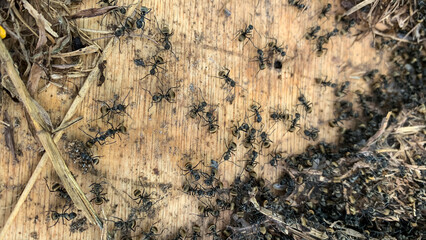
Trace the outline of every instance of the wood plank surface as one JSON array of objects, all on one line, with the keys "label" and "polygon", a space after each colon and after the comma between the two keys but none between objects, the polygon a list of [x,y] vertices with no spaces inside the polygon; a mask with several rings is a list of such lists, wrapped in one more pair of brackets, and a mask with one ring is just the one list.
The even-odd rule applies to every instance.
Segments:
[{"label": "wood plank surface", "polygon": [[[208,165],[210,159],[219,160],[226,149],[226,143],[232,140],[237,141],[238,147],[231,161],[241,166],[247,149],[231,134],[230,129],[237,120],[242,121],[245,115],[252,115],[248,107],[255,101],[262,105],[264,128],[270,131],[273,145],[263,153],[256,168],[259,175],[272,182],[280,176],[280,170],[265,164],[268,160],[267,154],[275,149],[291,154],[299,153],[312,142],[302,138],[301,133],[288,133],[286,125],[269,120],[269,110],[276,107],[287,108],[293,114],[297,111],[302,114],[301,128],[318,127],[320,131],[319,141],[337,142],[337,128],[328,127],[328,121],[334,118],[333,105],[336,98],[332,90],[319,87],[313,78],[323,77],[338,83],[350,81],[350,92],[346,98],[355,100],[353,90],[365,88],[365,82],[360,77],[364,72],[373,68],[385,69],[385,58],[371,47],[373,37],[369,36],[355,43],[355,37],[348,35],[335,37],[327,44],[328,52],[321,57],[316,56],[314,43],[304,39],[304,35],[310,27],[321,24],[321,35],[335,27],[334,17],[318,19],[319,10],[328,2],[324,1],[313,1],[307,10],[302,12],[288,5],[287,1],[269,0],[239,1],[199,1],[169,0],[146,1],[141,4],[154,10],[149,14],[145,33],[158,40],[160,36],[155,21],[167,23],[174,32],[171,41],[178,60],[168,52],[161,53],[166,62],[163,67],[167,70],[160,74],[163,87],[155,77],[149,76],[142,80],[148,73],[149,69],[136,66],[132,61],[138,56],[145,59],[153,54],[156,44],[146,38],[134,37],[122,37],[119,45],[107,60],[105,73],[106,81],[101,87],[94,86],[86,97],[77,115],[85,117],[83,121],[66,130],[66,138],[59,144],[66,157],[64,144],[68,140],[89,138],[78,128],[88,132],[91,127],[104,130],[110,126],[100,121],[89,121],[100,117],[100,103],[94,100],[110,101],[117,94],[121,99],[129,93],[126,100],[128,116],[122,116],[116,123],[123,122],[129,133],[114,139],[115,143],[95,147],[95,155],[102,156],[97,167],[99,175],[83,174],[69,158],[67,163],[90,200],[93,196],[88,185],[94,182],[107,181],[108,203],[94,207],[102,218],[114,216],[126,219],[132,206],[137,206],[125,193],[132,194],[135,189],[141,189],[139,178],[141,178],[146,191],[151,192],[156,200],[155,212],[138,221],[136,234],[147,230],[152,223],[165,230],[159,239],[164,239],[177,231],[179,227],[189,227],[195,222],[205,226],[214,220],[197,216],[199,201],[194,197],[182,193],[181,187],[185,179],[180,170],[188,160],[195,164],[202,160]],[[2,99],[2,112],[7,111],[11,117],[17,149],[22,153],[16,163],[12,154],[5,145],[4,134],[0,138],[0,229],[6,220],[41,156],[40,144],[35,141],[28,129],[22,106],[3,94]],[[58,224],[52,228],[48,228],[53,222],[47,220],[47,210],[61,210],[64,202],[46,188],[45,177],[52,183],[58,180],[49,161],[8,232],[7,239],[99,239],[106,234],[93,225],[86,232],[70,234],[69,225]],[[268,41],[267,37],[276,38],[288,52],[280,71],[268,67],[259,73],[257,63],[250,61],[256,54],[256,49],[249,43],[245,45],[233,39],[236,32],[251,23],[256,29],[252,40],[256,46],[264,47]],[[72,101],[75,91],[75,85],[80,86],[84,80],[69,79],[64,84],[70,89],[66,90],[51,86],[34,97],[49,112],[54,125],[58,125]],[[206,102],[217,105],[219,131],[209,134],[204,123],[188,117],[189,106],[201,98],[200,89]],[[151,97],[144,89],[148,89],[153,93],[160,87],[166,88],[180,86],[176,91],[176,103],[161,102],[150,107]],[[221,87],[225,81],[215,77],[224,66],[230,69],[230,76],[239,83],[235,89],[235,99],[231,105],[226,100],[230,93]],[[229,161],[220,165],[220,179],[227,188],[241,168]],[[103,29],[114,20],[107,17],[101,27],[99,18],[79,19],[75,21],[78,26],[89,29]],[[296,107],[300,91],[313,103],[313,112],[307,115],[301,106]],[[96,7],[96,0],[82,2],[73,11]],[[93,56],[82,57],[86,69],[93,68]],[[230,218],[227,213],[221,215],[217,224],[224,226]],[[339,11],[338,1],[334,1],[332,12]],[[93,39],[104,36],[99,34],[90,34]],[[102,46],[106,43],[105,39],[96,42]],[[118,5],[126,5],[129,1],[119,1]],[[229,17],[223,12],[225,8],[231,12]],[[110,222],[107,227],[110,231],[113,227]]]}]

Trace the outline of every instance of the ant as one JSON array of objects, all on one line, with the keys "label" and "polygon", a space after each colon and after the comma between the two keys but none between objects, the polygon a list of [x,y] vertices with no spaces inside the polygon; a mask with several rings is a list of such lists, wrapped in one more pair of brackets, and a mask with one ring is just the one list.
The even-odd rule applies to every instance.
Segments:
[{"label": "ant", "polygon": [[65,205],[66,206],[65,204],[62,211],[62,213],[59,213],[55,211],[48,211],[51,212],[50,216],[53,221],[57,221],[52,225],[48,227],[50,228],[54,226],[58,223],[60,219],[62,219],[62,223],[65,225],[64,219],[68,221],[70,221],[77,217],[77,215],[75,212],[67,213],[65,212],[72,206],[67,206],[69,207],[65,209]]},{"label": "ant", "polygon": [[99,0],[101,1],[97,2],[98,4],[101,3],[101,4],[104,3],[108,5],[106,6],[115,6],[117,2],[117,0]]},{"label": "ant", "polygon": [[208,130],[210,133],[214,133],[218,131],[219,125],[215,123],[219,120],[213,115],[213,114],[215,110],[214,108],[213,110],[206,112],[206,118],[203,117],[203,118],[206,122],[207,123],[203,126],[208,126]]},{"label": "ant", "polygon": [[300,103],[300,104],[297,105],[302,105],[305,109],[305,110],[308,114],[312,112],[312,103],[306,100],[305,96],[301,93],[300,92],[300,97],[299,95],[298,99]]},{"label": "ant", "polygon": [[304,130],[304,134],[307,138],[304,139],[315,141],[318,139],[318,134],[320,131],[316,128],[312,127],[308,129],[306,129]]},{"label": "ant", "polygon": [[290,5],[295,7],[299,9],[300,10],[306,9],[307,7],[306,5],[301,3],[301,1],[289,0],[288,1],[288,2]]},{"label": "ant", "polygon": [[258,72],[265,69],[266,67],[266,58],[265,58],[263,50],[259,49],[257,49],[257,53],[258,55],[251,61],[257,61],[259,66],[259,70]]},{"label": "ant", "polygon": [[[189,115],[191,118],[195,118],[195,117],[199,116],[201,117],[200,113],[204,113],[204,111],[208,104],[207,103],[203,97],[203,101],[199,102],[196,104],[195,103],[191,104],[190,108]],[[201,88],[200,91],[201,93]]]},{"label": "ant", "polygon": [[154,62],[146,65],[147,66],[151,66],[151,68],[148,74],[141,79],[142,80],[146,78],[148,76],[155,76],[158,80],[158,76],[156,75],[158,72],[158,68],[162,69],[164,71],[166,70],[159,65],[161,65],[165,64],[165,62],[162,57],[158,56],[153,56]]},{"label": "ant", "polygon": [[327,81],[327,75],[323,81],[321,78],[315,78],[316,83],[321,85],[321,86],[326,88],[327,87],[336,88],[337,85],[336,84],[331,82],[332,81]]},{"label": "ant", "polygon": [[195,168],[201,163],[201,161],[194,166],[189,162],[186,163],[183,170],[182,167],[181,170],[184,171],[184,176],[188,174],[188,173],[193,177],[195,181],[197,181],[199,180],[201,175],[200,176],[200,171]]},{"label": "ant", "polygon": [[276,167],[277,166],[279,161],[283,160],[283,158],[281,152],[276,152],[276,151],[267,155],[270,156],[271,156],[271,160],[269,162],[270,165],[274,167]]},{"label": "ant", "polygon": [[268,43],[267,45],[272,53],[274,53],[274,52],[282,56],[283,58],[286,54],[286,51],[285,53],[284,48],[280,47],[283,45],[279,46],[277,46],[277,39],[273,38],[272,37],[273,41]]},{"label": "ant", "polygon": [[205,191],[207,192],[205,192],[208,197],[212,197],[221,189],[223,189],[223,183],[218,180],[217,179],[217,184],[213,187],[210,188]]},{"label": "ant", "polygon": [[47,180],[47,178],[44,178],[46,182],[46,185],[48,189],[50,192],[54,192],[58,193],[58,195],[62,198],[66,200],[66,202],[71,202],[71,198],[70,196],[67,192],[65,188],[61,186],[62,185],[58,183],[54,183],[52,186],[52,188],[49,187]]},{"label": "ant", "polygon": [[204,182],[207,186],[211,186],[212,185],[216,175],[218,171],[219,163],[217,161],[213,160],[211,160],[210,169],[210,174],[205,173],[204,175],[205,175],[209,176],[205,178]]},{"label": "ant", "polygon": [[165,229],[162,230],[161,233],[158,233],[159,230],[158,229],[156,226],[151,226],[148,232],[143,232],[144,238],[143,236],[142,240],[148,240],[155,239],[155,236],[158,236],[162,234]]},{"label": "ant", "polygon": [[291,117],[291,115],[289,114],[287,109],[286,109],[283,111],[273,109],[273,110],[270,114],[270,118],[275,121],[277,122],[280,121],[288,121]]},{"label": "ant", "polygon": [[317,27],[311,27],[308,33],[306,33],[305,38],[308,40],[313,40],[317,38],[317,35],[316,34],[320,31],[321,27],[319,26],[315,26]]},{"label": "ant", "polygon": [[259,136],[260,136],[261,140],[260,143],[261,141],[261,147],[268,148],[272,145],[271,144],[273,141],[269,139],[269,134],[267,132],[263,131],[262,131],[264,124],[261,129],[259,131],[261,132]]},{"label": "ant", "polygon": [[118,221],[110,220],[106,219],[106,221],[109,221],[114,223],[114,230],[120,230],[123,232],[128,232],[126,231],[131,230],[134,232],[136,229],[136,219],[130,219],[126,221],[120,218],[112,216],[112,218],[118,219]]},{"label": "ant", "polygon": [[257,130],[256,129],[252,127],[249,131],[246,132],[246,134],[245,138],[243,142],[243,146],[246,148],[253,147],[253,143],[255,142],[256,134]]},{"label": "ant", "polygon": [[146,67],[146,65],[143,59],[141,58],[137,58],[139,59],[134,59],[134,62],[136,66]]},{"label": "ant", "polygon": [[98,100],[95,101],[102,103],[103,105],[100,109],[102,115],[98,119],[108,116],[107,121],[108,121],[115,115],[121,115],[125,114],[129,116],[130,118],[130,115],[126,112],[126,108],[129,106],[123,104],[127,98],[130,92],[130,90],[121,103],[117,104],[118,96],[119,95],[115,95],[114,98],[114,100],[112,106],[110,106],[107,102]]},{"label": "ant", "polygon": [[182,187],[183,192],[189,195],[194,195],[200,197],[202,197],[206,195],[206,191],[202,188],[201,187],[199,188],[191,186],[190,183],[185,183]]},{"label": "ant", "polygon": [[210,224],[212,225],[209,225],[207,229],[208,229],[209,233],[208,231],[207,235],[214,237],[211,239],[215,240],[219,240],[221,239],[220,234],[221,233],[217,231],[217,228],[215,224]]},{"label": "ant", "polygon": [[170,50],[177,60],[177,58],[175,54],[172,49],[172,44],[170,41],[171,36],[174,34],[173,30],[170,30],[169,26],[165,24],[164,23],[160,29],[159,25],[157,20],[157,27],[162,35],[162,38],[159,40],[162,42],[164,50]]},{"label": "ant", "polygon": [[201,234],[200,233],[201,231],[200,226],[199,226],[195,224],[195,225],[192,226],[192,229],[193,233],[191,237],[190,235],[190,239],[193,240],[198,240],[196,239],[201,238]]},{"label": "ant", "polygon": [[185,239],[187,234],[187,230],[183,229],[185,228],[180,228],[176,236],[176,237],[173,238],[173,240],[181,240]]},{"label": "ant", "polygon": [[248,162],[247,163],[245,167],[245,170],[248,172],[252,172],[254,168],[258,163],[256,160],[259,155],[258,151],[252,150],[250,156],[251,157],[247,160],[242,160],[244,161]]},{"label": "ant", "polygon": [[339,89],[336,89],[335,96],[339,97],[343,97],[343,96],[347,95],[347,88],[349,87],[350,83],[349,81],[345,81],[344,84],[343,82]]},{"label": "ant", "polygon": [[107,193],[103,193],[103,189],[104,191],[102,184],[105,184],[105,182],[100,182],[102,183],[93,183],[88,187],[92,187],[93,188],[89,191],[95,195],[95,197],[94,198],[90,200],[91,203],[93,200],[96,205],[100,205],[105,202],[106,202],[110,201],[104,197],[106,194]]},{"label": "ant", "polygon": [[226,201],[219,198],[217,198],[216,201],[217,206],[222,210],[229,210],[233,211],[235,206],[235,203]]},{"label": "ant", "polygon": [[323,46],[325,42],[319,41],[317,43],[316,53],[317,57],[321,57],[322,55],[328,51],[328,49],[323,47]]},{"label": "ant", "polygon": [[324,17],[328,17],[326,16],[328,12],[330,12],[332,6],[329,2],[327,5],[323,7],[319,16],[319,20],[320,19]]},{"label": "ant", "polygon": [[298,122],[300,119],[300,114],[298,113],[296,113],[295,116],[291,122],[291,124],[288,131],[290,132],[294,132],[296,129],[296,127],[299,127],[300,129],[300,124],[298,124]]},{"label": "ant", "polygon": [[98,64],[98,67],[100,74],[99,80],[97,85],[98,87],[102,86],[105,81],[105,79],[104,70],[106,69],[106,65],[107,61],[105,60],[102,61],[102,62]]},{"label": "ant", "polygon": [[226,82],[222,85],[222,89],[225,85],[228,85],[233,88],[236,86],[236,82],[232,79],[229,76],[230,70],[226,68],[223,70],[219,71],[219,78],[226,80],[224,81]]},{"label": "ant", "polygon": [[149,20],[150,22],[150,19],[146,18],[146,15],[151,12],[152,9],[144,6],[142,6],[139,15],[139,17],[136,22],[136,25],[138,29],[142,29],[143,30],[145,26],[145,20]]},{"label": "ant", "polygon": [[262,117],[259,113],[263,111],[260,111],[261,107],[259,103],[255,102],[253,102],[255,103],[251,105],[249,110],[255,113],[251,116],[255,116],[255,122],[260,123],[262,121]]},{"label": "ant", "polygon": [[249,124],[248,124],[244,122],[240,126],[239,124],[235,125],[231,128],[232,135],[238,138],[239,139],[241,135],[240,132],[244,132],[247,133],[247,132],[250,128]]},{"label": "ant", "polygon": [[[245,41],[246,39],[250,41],[251,43],[252,32],[254,28],[253,25],[249,24],[251,25],[246,26],[245,29],[239,29],[234,39],[237,37],[238,37],[238,41],[241,42]],[[248,43],[246,41],[246,43],[244,45]]]},{"label": "ant", "polygon": [[156,103],[160,103],[164,98],[167,102],[172,103],[176,102],[175,101],[176,94],[175,91],[173,91],[174,88],[178,88],[180,86],[175,86],[177,87],[172,87],[168,89],[164,94],[164,92],[163,90],[159,88],[160,92],[154,93],[154,96],[149,90],[142,88],[150,94],[152,98],[152,101],[148,110],[149,111],[155,102]]},{"label": "ant", "polygon": [[118,38],[122,36],[124,36],[125,32],[126,32],[130,33],[132,26],[132,24],[129,17],[127,18],[126,18],[124,26],[121,22],[120,24],[122,25],[121,27],[117,27],[115,31],[114,32],[114,36]]},{"label": "ant", "polygon": [[208,204],[202,203],[206,206],[200,205],[198,208],[199,212],[200,212],[202,217],[210,217],[208,216],[218,217],[220,213],[220,211],[219,210],[214,208],[212,204]]},{"label": "ant", "polygon": [[121,124],[119,125],[115,128],[113,126],[110,122],[111,128],[106,131],[105,133],[101,134],[98,133],[97,136],[93,137],[83,131],[83,133],[84,133],[90,137],[92,137],[86,143],[86,147],[91,148],[95,143],[99,143],[100,145],[104,145],[107,138],[109,137],[113,139],[114,139],[116,134],[121,138],[119,134],[120,133],[124,134],[127,132],[127,128]]},{"label": "ant", "polygon": [[228,144],[230,145],[226,144],[227,151],[226,149],[226,151],[222,156],[225,161],[226,161],[230,159],[231,155],[233,155],[236,150],[237,146],[235,142],[233,142],[233,141]]}]

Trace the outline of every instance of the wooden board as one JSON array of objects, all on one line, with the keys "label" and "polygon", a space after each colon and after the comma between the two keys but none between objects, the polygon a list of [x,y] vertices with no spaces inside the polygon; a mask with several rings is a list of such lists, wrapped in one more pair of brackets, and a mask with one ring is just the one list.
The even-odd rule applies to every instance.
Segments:
[{"label": "wooden board", "polygon": [[[161,199],[155,206],[156,212],[137,223],[137,234],[155,222],[160,229],[166,229],[161,237],[170,236],[181,226],[190,228],[191,223],[206,224],[214,220],[197,217],[199,200],[180,191],[185,178],[180,170],[188,159],[195,164],[201,160],[207,163],[212,159],[218,160],[226,150],[225,144],[233,139],[230,129],[236,121],[252,114],[248,109],[254,100],[262,106],[265,128],[271,131],[272,147],[264,152],[256,169],[259,175],[272,182],[280,176],[280,171],[265,164],[268,152],[276,149],[289,153],[299,153],[309,144],[313,144],[296,133],[288,133],[283,123],[274,124],[268,117],[270,109],[277,106],[288,108],[293,115],[297,111],[302,114],[301,128],[317,127],[321,130],[319,140],[336,142],[337,128],[328,127],[328,121],[333,118],[333,105],[336,98],[332,90],[321,88],[314,81],[315,77],[325,77],[337,83],[351,81],[350,90],[364,89],[365,84],[360,77],[366,71],[373,68],[384,68],[384,59],[371,46],[373,37],[369,36],[357,42],[351,36],[337,36],[327,45],[328,51],[322,58],[315,55],[314,44],[303,37],[309,28],[321,23],[321,34],[334,29],[334,18],[318,20],[317,15],[327,1],[316,1],[303,13],[287,5],[287,1],[268,0],[264,1],[206,1],[162,0],[157,1],[143,1],[143,5],[153,9],[149,16],[146,33],[156,34],[153,38],[158,40],[159,36],[154,17],[160,22],[168,23],[174,34],[171,39],[178,61],[169,53],[162,53],[167,62],[163,67],[167,70],[160,76],[165,88],[179,85],[175,103],[164,102],[155,105],[149,110],[152,98],[143,88],[156,92],[157,86],[161,86],[156,78],[150,76],[141,81],[149,69],[135,66],[133,59],[138,55],[142,57],[152,55],[154,43],[144,38],[122,38],[119,45],[107,60],[106,81],[102,87],[93,87],[77,115],[83,116],[85,120],[65,131],[68,139],[89,139],[79,128],[87,132],[90,127],[99,127],[103,130],[109,127],[101,121],[87,122],[100,116],[100,105],[94,99],[106,101],[111,100],[116,93],[122,98],[130,91],[126,101],[129,105],[127,112],[131,117],[123,116],[122,120],[129,132],[114,143],[96,148],[96,155],[102,156],[98,166],[99,175],[82,174],[68,158],[68,163],[88,197],[92,198],[89,186],[93,182],[107,181],[109,203],[95,207],[102,218],[113,216],[125,219],[134,205],[127,195],[139,188],[139,176],[143,181],[146,191],[152,192],[156,199]],[[10,151],[6,148],[4,134],[0,138],[0,227],[5,222],[41,156],[40,148],[29,132],[21,104],[13,103],[8,96],[3,95],[3,109],[11,116],[17,148],[22,152],[18,163],[14,162]],[[68,225],[58,224],[50,229],[51,221],[47,222],[46,212],[50,209],[60,210],[64,203],[53,193],[49,192],[43,179],[47,177],[51,183],[57,180],[52,165],[48,163],[26,202],[21,208],[6,239],[99,239],[103,233],[96,227],[92,226],[86,232],[70,234]],[[287,54],[281,71],[269,68],[259,72],[257,63],[250,61],[256,54],[256,49],[249,43],[245,45],[233,39],[236,32],[250,23],[256,28],[253,39],[254,45],[264,47],[268,41],[267,37],[275,37],[285,47]],[[54,125],[59,124],[72,100],[72,95],[52,86],[35,97],[50,114]],[[213,135],[209,133],[203,123],[188,117],[189,105],[201,98],[200,89],[207,103],[217,104],[219,131]],[[225,100],[229,93],[221,88],[223,80],[215,77],[223,67],[229,68],[231,77],[238,82],[235,92],[235,101],[231,104]],[[242,169],[229,162],[220,165],[220,178],[227,187]],[[106,19],[103,27],[99,25],[100,18],[76,20],[79,27],[91,29],[103,29],[113,19]],[[296,108],[300,91],[314,104],[312,114],[306,114],[301,107]],[[230,160],[241,165],[247,151],[238,140],[238,151]],[[75,10],[96,7],[96,1],[84,1]],[[222,214],[218,221],[220,226],[227,223],[229,216]],[[85,57],[86,69],[93,68],[92,57]],[[334,1],[332,11],[337,11],[338,1]],[[223,8],[229,9],[231,15],[226,17]],[[75,91],[72,84],[67,82],[70,92]],[[354,99],[353,93],[349,93],[346,99]],[[69,80],[79,85],[84,81]],[[99,40],[102,47],[107,40]],[[102,37],[94,33],[93,38]]]}]

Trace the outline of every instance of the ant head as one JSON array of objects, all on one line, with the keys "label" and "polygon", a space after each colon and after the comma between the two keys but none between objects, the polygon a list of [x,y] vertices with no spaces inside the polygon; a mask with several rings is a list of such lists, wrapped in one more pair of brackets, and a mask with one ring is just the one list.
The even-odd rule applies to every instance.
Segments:
[{"label": "ant head", "polygon": [[257,52],[259,55],[263,55],[263,50],[259,49],[258,48]]},{"label": "ant head", "polygon": [[327,5],[327,8],[331,8],[331,4],[329,2]]},{"label": "ant head", "polygon": [[207,106],[207,102],[204,101],[200,103],[201,107],[206,107]]},{"label": "ant head", "polygon": [[248,25],[248,29],[251,30],[254,28],[253,25],[249,24],[251,25]]},{"label": "ant head", "polygon": [[125,7],[120,7],[122,8],[119,8],[120,13],[124,15],[124,13],[125,15],[127,11]]},{"label": "ant head", "polygon": [[286,56],[286,52],[285,51],[281,51],[281,56],[284,56],[282,57]]},{"label": "ant head", "polygon": [[150,12],[152,10],[144,6],[142,6],[140,11],[142,11],[140,12],[144,15]]},{"label": "ant head", "polygon": [[238,129],[235,125],[232,129],[232,132],[233,136],[234,136],[238,138],[240,138],[241,135],[239,131],[238,130]]},{"label": "ant head", "polygon": [[160,56],[156,56],[155,58],[155,62],[156,64],[160,64],[164,63],[164,61],[162,57]]},{"label": "ant head", "polygon": [[192,169],[192,164],[189,162],[188,162],[185,164],[185,168],[190,169]]},{"label": "ant head", "polygon": [[296,118],[300,118],[300,113],[296,113],[295,116]]}]

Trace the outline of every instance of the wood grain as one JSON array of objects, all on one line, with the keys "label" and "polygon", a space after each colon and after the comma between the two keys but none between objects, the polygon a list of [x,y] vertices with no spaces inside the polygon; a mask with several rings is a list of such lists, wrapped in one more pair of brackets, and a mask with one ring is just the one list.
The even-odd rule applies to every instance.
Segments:
[{"label": "wood grain", "polygon": [[[166,87],[180,85],[175,103],[162,102],[148,110],[151,97],[142,88],[155,92],[159,84],[157,79],[150,77],[140,80],[149,70],[134,65],[133,60],[136,56],[145,57],[151,55],[155,47],[154,43],[144,38],[122,38],[107,60],[106,81],[102,87],[92,87],[76,114],[85,118],[83,122],[66,130],[67,139],[88,139],[78,128],[86,131],[91,127],[108,128],[102,121],[86,122],[100,116],[100,104],[93,100],[110,100],[117,94],[123,97],[130,91],[128,112],[131,117],[122,117],[129,133],[113,144],[97,147],[96,155],[103,156],[98,167],[99,175],[82,174],[70,160],[66,161],[90,200],[89,186],[92,182],[106,180],[109,203],[95,207],[102,219],[112,215],[125,219],[134,205],[125,193],[131,193],[139,187],[139,176],[143,179],[146,189],[159,199],[154,216],[138,222],[138,233],[157,221],[160,229],[167,229],[162,236],[169,236],[182,226],[189,228],[192,222],[206,223],[214,221],[197,217],[199,203],[196,198],[184,194],[179,190],[185,178],[181,176],[181,168],[190,158],[194,163],[220,158],[225,149],[225,144],[233,138],[229,129],[234,121],[243,119],[253,101],[259,102],[262,106],[265,129],[270,129],[274,143],[270,150],[276,149],[291,153],[299,153],[310,143],[295,133],[287,133],[284,124],[275,124],[269,120],[268,113],[271,107],[287,107],[294,114],[300,89],[313,104],[313,113],[306,115],[299,106],[302,117],[301,127],[315,126],[321,130],[319,140],[336,142],[337,129],[328,128],[328,121],[333,118],[333,103],[336,98],[331,90],[324,90],[315,83],[314,77],[326,77],[336,82],[351,81],[351,91],[366,88],[363,80],[350,77],[358,77],[371,68],[385,68],[384,57],[371,48],[371,35],[358,42],[354,42],[354,37],[338,36],[327,45],[328,53],[320,58],[316,57],[313,44],[302,37],[308,28],[318,24],[317,14],[326,1],[315,1],[304,14],[287,5],[285,1],[206,1],[163,0],[159,1],[143,1],[143,5],[154,9],[150,14],[146,33],[158,34],[154,17],[169,24],[174,33],[171,39],[178,61],[170,54],[165,53],[167,71],[160,77]],[[4,136],[0,136],[0,167],[0,227],[4,224],[19,195],[41,157],[39,153],[40,148],[29,133],[21,107],[3,95],[2,109],[11,115],[17,147],[22,153],[19,164],[14,163],[12,154],[5,146]],[[94,226],[82,233],[69,234],[69,227],[59,224],[52,228],[47,228],[46,213],[49,209],[61,209],[63,204],[57,197],[46,188],[43,177],[56,181],[52,165],[48,163],[20,211],[6,239],[30,239],[36,233],[39,239],[99,239],[102,233]],[[258,66],[249,60],[257,54],[250,43],[245,46],[233,39],[236,32],[247,24],[253,24],[259,34],[255,33],[253,41],[256,46],[266,46],[267,37],[274,37],[286,47],[287,55],[282,71],[267,68],[257,74]],[[220,130],[215,134],[209,134],[204,124],[187,117],[190,104],[200,98],[198,87],[208,103],[218,104]],[[49,113],[54,124],[58,126],[74,97],[52,86],[35,98]],[[230,74],[238,83],[235,100],[232,105],[225,101],[228,92],[221,88],[223,81],[215,77],[223,66],[231,70]],[[241,168],[227,162],[220,166],[221,179],[227,187]],[[257,168],[258,173],[271,182],[280,175],[279,171],[265,164],[269,158],[263,156]],[[104,29],[111,19],[105,19],[104,27],[99,25],[100,18],[75,20],[81,28]],[[239,144],[237,154],[230,159],[238,165],[247,150]],[[334,28],[334,19],[321,19],[321,28],[329,31]],[[96,1],[84,1],[75,11],[96,6]],[[87,68],[93,68],[92,57],[83,58]],[[227,18],[222,10],[224,5],[232,14]],[[226,224],[228,217],[223,215],[218,221],[222,224]],[[108,39],[96,41],[104,47]],[[170,184],[171,188],[166,193],[161,190]],[[337,8],[337,0],[332,7],[334,12]],[[351,92],[348,99],[353,97]]]}]

